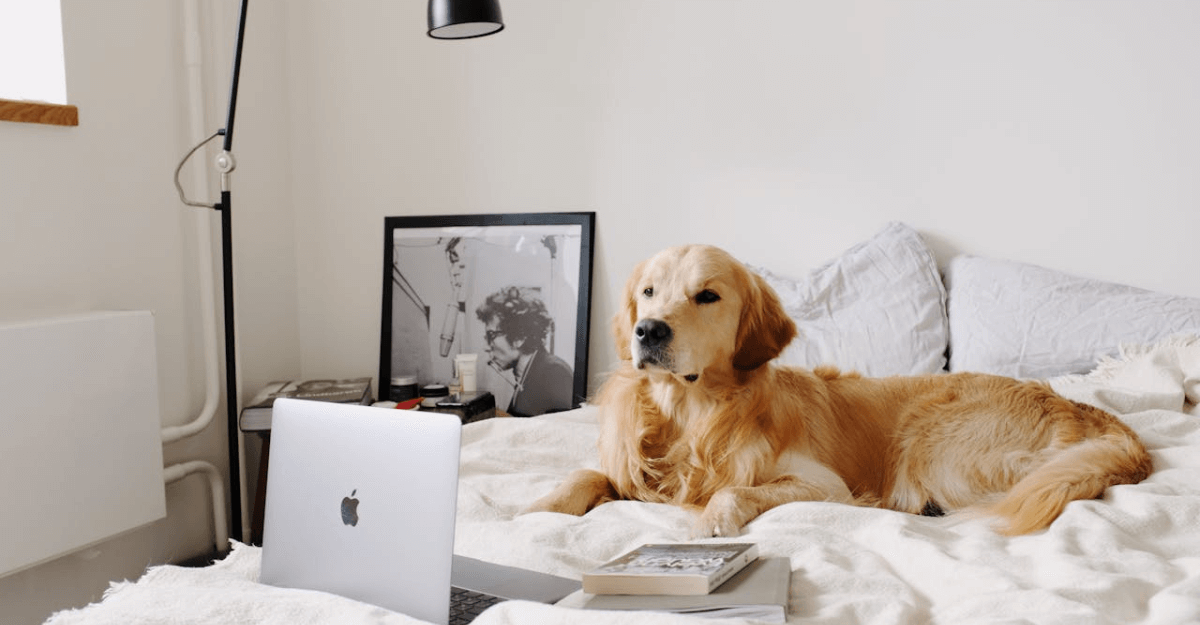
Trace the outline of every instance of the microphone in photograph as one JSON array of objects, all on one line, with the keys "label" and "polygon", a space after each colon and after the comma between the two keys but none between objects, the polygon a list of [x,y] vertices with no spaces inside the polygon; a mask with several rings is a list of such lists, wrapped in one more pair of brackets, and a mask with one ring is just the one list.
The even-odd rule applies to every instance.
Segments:
[{"label": "microphone in photograph", "polygon": [[439,352],[442,357],[448,357],[455,337],[459,314],[465,310],[465,302],[461,301],[456,304],[447,304],[443,323],[439,339]]}]

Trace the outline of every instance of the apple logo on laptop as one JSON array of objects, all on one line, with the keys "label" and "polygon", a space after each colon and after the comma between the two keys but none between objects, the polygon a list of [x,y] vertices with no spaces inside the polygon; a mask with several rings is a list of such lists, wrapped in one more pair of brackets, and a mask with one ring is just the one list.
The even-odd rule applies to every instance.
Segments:
[{"label": "apple logo on laptop", "polygon": [[354,497],[358,489],[356,489],[348,496],[343,498],[341,505],[341,517],[344,524],[350,526],[356,526],[359,520],[357,509],[360,500]]}]

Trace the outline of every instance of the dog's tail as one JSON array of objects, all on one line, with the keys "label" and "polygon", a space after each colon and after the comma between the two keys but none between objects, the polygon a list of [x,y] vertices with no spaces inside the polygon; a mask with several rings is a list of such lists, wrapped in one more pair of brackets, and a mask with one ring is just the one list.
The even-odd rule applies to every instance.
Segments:
[{"label": "dog's tail", "polygon": [[[1084,439],[1066,446],[1020,480],[998,501],[989,507],[988,512],[1001,518],[1005,524],[997,530],[1006,535],[1020,535],[1046,528],[1065,508],[1070,501],[1098,498],[1110,486],[1121,484],[1135,484],[1149,476],[1153,469],[1152,459],[1142,443],[1123,423],[1111,417],[1100,436]],[[1096,407],[1076,403],[1078,410],[1104,413]]]}]

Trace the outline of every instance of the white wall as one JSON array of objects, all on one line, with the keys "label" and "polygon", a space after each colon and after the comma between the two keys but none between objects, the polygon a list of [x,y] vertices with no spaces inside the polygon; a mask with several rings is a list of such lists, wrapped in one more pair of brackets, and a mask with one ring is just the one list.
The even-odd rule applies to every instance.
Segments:
[{"label": "white wall", "polygon": [[[794,0],[502,0],[508,28],[494,37],[447,43],[425,38],[423,1],[257,0],[252,4],[236,133],[235,236],[242,371],[247,389],[292,375],[371,375],[377,370],[383,216],[411,214],[593,210],[597,212],[591,367],[595,380],[616,358],[606,331],[614,296],[634,262],[668,245],[694,241],[722,244],[745,260],[800,275],[894,220],[909,221],[932,241],[943,260],[962,252],[1010,258],[1200,298],[1194,233],[1200,230],[1200,71],[1200,4],[1183,0],[798,1]],[[193,215],[176,201],[169,173],[189,145],[182,73],[182,2],[64,0],[69,99],[82,109],[77,129],[0,123],[0,315],[103,307],[156,310],[164,423],[182,423],[202,404]],[[97,599],[107,580],[136,576],[146,563],[195,555],[207,539],[207,500],[201,483],[169,488],[167,521],[102,546],[91,560],[73,556],[0,581],[0,613],[35,623],[51,609]],[[235,0],[203,0],[211,128],[222,124]],[[223,436],[216,426],[199,439],[167,449],[168,461],[200,457],[223,463]]]},{"label": "white wall", "polygon": [[[66,0],[62,2],[69,102],[79,107],[80,126],[71,128],[0,121],[0,318],[11,320],[98,309],[147,309],[155,312],[162,425],[180,425],[197,416],[204,402],[204,378],[198,293],[198,230],[202,221],[218,224],[215,211],[188,208],[179,203],[171,179],[177,161],[198,138],[188,133],[183,54],[183,1]],[[209,551],[213,535],[208,484],[198,475],[168,486],[166,520],[24,572],[0,578],[0,623],[41,623],[52,611],[99,600],[109,581],[138,577],[147,565],[189,558]],[[166,464],[198,459],[226,467],[224,405],[215,423],[198,436],[165,447]],[[268,203],[288,191],[278,154],[259,151],[243,160],[238,172],[265,188],[257,200]],[[201,0],[204,32],[228,58],[237,2]],[[230,61],[208,58],[209,132],[222,125]],[[286,319],[275,325],[292,331],[286,340],[266,344],[273,352],[256,360],[275,369],[261,375],[286,374],[299,368],[293,323]],[[240,280],[275,297],[295,298],[290,242],[271,244],[286,247],[284,268],[257,262],[255,272],[275,271],[284,287],[262,287],[253,273]],[[279,145],[284,131],[263,114],[258,121],[247,121],[238,143]],[[249,47],[261,78],[263,64],[281,61],[282,42],[269,27]],[[282,87],[273,78],[243,87],[246,98],[254,99],[266,87],[276,94]],[[254,9],[265,24],[276,23],[282,7],[266,2]],[[28,417],[0,411],[0,425],[8,437],[21,430],[7,420]],[[71,384],[71,363],[63,362],[61,383]],[[21,536],[0,536],[0,548]],[[281,93],[268,108],[279,109]]]},{"label": "white wall", "polygon": [[503,0],[507,29],[484,39],[444,43],[423,37],[423,12],[403,3],[308,1],[289,38],[292,128],[301,356],[305,374],[370,372],[377,356],[381,222],[384,215],[524,211],[595,210],[598,214],[591,371],[601,374],[616,358],[606,331],[615,293],[635,261],[673,243],[708,242],[727,247],[745,260],[800,275],[894,220],[908,221],[928,236],[943,259],[960,252],[1005,257],[1178,294],[1200,296],[1194,233],[1200,230],[1200,71],[1200,4],[1183,1],[982,1],[609,0],[604,2]]}]

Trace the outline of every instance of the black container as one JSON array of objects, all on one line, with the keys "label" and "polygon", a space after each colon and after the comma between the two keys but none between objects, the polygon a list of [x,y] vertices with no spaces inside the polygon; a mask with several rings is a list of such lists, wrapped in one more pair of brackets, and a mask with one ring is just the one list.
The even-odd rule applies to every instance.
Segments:
[{"label": "black container", "polygon": [[395,402],[400,402],[414,398],[418,396],[416,380],[415,376],[397,376],[391,378],[389,389],[388,399]]}]

